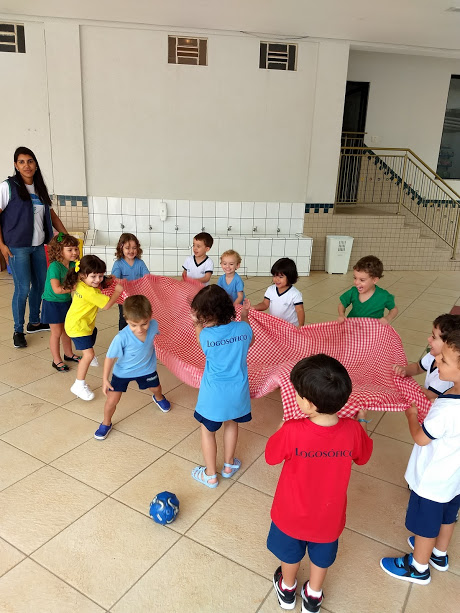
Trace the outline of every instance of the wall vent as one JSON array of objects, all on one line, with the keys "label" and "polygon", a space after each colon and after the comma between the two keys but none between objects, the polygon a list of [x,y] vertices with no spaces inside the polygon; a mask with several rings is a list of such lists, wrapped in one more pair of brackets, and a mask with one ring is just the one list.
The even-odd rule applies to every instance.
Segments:
[{"label": "wall vent", "polygon": [[269,42],[260,42],[260,55],[259,68],[264,69],[285,70],[296,71],[297,44],[288,44]]},{"label": "wall vent", "polygon": [[25,53],[25,45],[24,24],[0,23],[0,52]]},{"label": "wall vent", "polygon": [[188,37],[168,36],[168,63],[175,64],[182,64],[207,66],[207,39]]}]

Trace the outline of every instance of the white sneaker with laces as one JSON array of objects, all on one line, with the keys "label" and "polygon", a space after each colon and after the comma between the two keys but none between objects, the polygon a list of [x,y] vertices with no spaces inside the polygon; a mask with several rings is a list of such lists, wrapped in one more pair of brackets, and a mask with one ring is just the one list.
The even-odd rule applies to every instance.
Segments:
[{"label": "white sneaker with laces", "polygon": [[94,393],[89,387],[86,383],[82,385],[79,385],[75,382],[70,389],[71,392],[81,399],[87,401],[94,399]]},{"label": "white sneaker with laces", "polygon": [[94,356],[94,357],[91,362],[90,365],[90,366],[97,367],[99,366],[99,364],[97,356]]}]

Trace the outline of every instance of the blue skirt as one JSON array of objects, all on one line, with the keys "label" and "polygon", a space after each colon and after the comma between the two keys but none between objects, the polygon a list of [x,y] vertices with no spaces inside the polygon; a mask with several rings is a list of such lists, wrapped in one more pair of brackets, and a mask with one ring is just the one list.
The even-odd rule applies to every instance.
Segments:
[{"label": "blue skirt", "polygon": [[60,324],[65,322],[66,315],[69,309],[71,304],[71,300],[63,302],[54,302],[43,299],[42,301],[41,316],[41,323],[48,324]]}]

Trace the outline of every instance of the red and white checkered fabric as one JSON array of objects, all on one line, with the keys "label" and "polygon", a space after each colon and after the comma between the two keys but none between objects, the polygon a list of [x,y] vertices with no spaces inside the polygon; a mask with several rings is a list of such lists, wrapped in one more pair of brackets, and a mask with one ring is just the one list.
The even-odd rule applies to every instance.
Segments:
[{"label": "red and white checkered fabric", "polygon": [[[284,419],[298,419],[306,417],[298,408],[295,399],[295,393],[289,378],[292,367],[302,358],[319,353],[324,353],[337,359],[348,369],[353,385],[353,391],[348,402],[340,412],[340,416],[353,416],[359,409],[367,409],[387,411],[403,411],[414,401],[419,408],[419,420],[423,420],[431,405],[414,379],[398,377],[392,370],[392,364],[407,364],[399,335],[390,325],[383,326],[375,319],[348,319],[343,324],[335,321],[304,326],[300,329],[267,313],[250,310],[249,317],[256,341],[248,352],[248,371],[251,397],[262,397],[280,386],[284,410]],[[193,387],[199,387],[205,363],[205,358],[197,342],[190,316],[190,305],[193,298],[202,285],[193,281],[179,281],[166,277],[150,275],[136,281],[122,281],[124,291],[117,302],[121,303],[128,295],[143,294],[151,301],[154,318],[158,321],[160,333],[155,340],[156,354],[163,364],[183,382]],[[109,294],[114,290],[110,288],[104,292]],[[242,307],[237,307],[238,316]]]}]

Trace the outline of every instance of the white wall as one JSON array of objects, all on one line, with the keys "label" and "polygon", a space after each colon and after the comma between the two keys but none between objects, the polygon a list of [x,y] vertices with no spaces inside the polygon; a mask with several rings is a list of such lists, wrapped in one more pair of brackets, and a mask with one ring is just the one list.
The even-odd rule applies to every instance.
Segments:
[{"label": "white wall", "polygon": [[[354,51],[350,51],[348,80],[370,82],[370,87],[366,126],[366,144],[371,145],[371,136],[378,136],[378,147],[409,147],[432,168],[436,170],[451,74],[460,74],[460,60],[445,59],[420,56]],[[460,181],[451,181],[450,185],[459,191]]]}]

